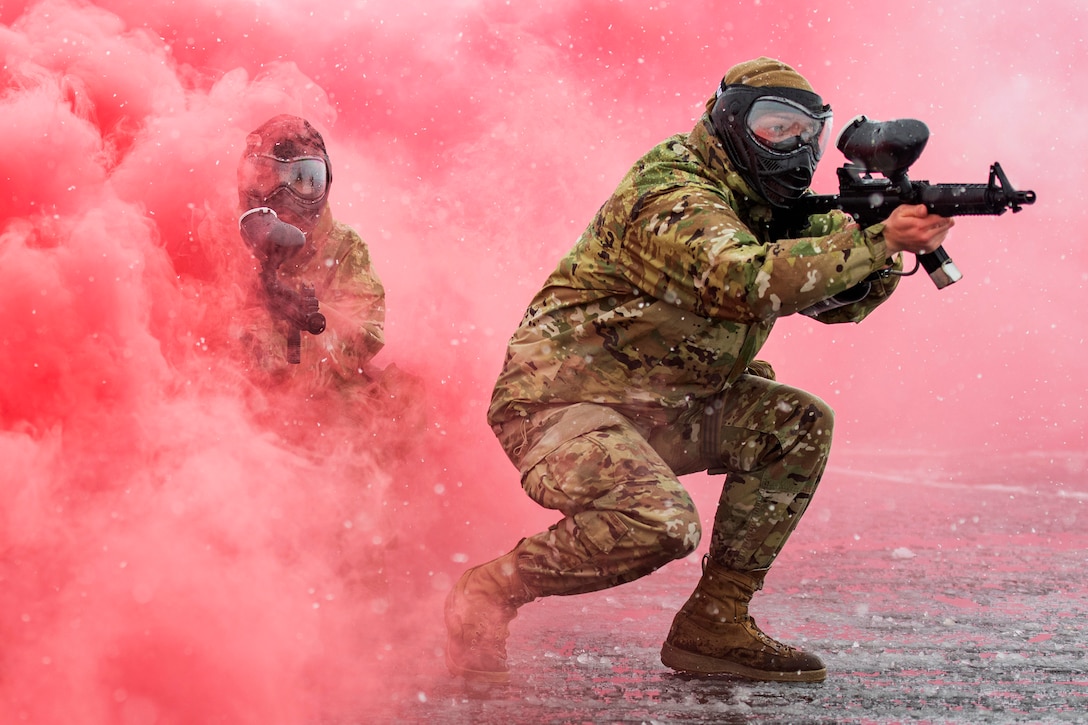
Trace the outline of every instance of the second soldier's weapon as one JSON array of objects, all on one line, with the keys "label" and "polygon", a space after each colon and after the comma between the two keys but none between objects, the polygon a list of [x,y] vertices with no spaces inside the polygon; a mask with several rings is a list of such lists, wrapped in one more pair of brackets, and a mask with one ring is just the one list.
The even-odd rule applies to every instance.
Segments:
[{"label": "second soldier's weapon", "polygon": [[260,280],[265,293],[267,306],[273,313],[289,323],[287,361],[293,364],[300,363],[301,331],[317,336],[325,330],[326,320],[319,310],[319,305],[313,284],[301,283],[297,292],[282,283],[278,274],[279,267],[302,250],[306,238],[300,229],[281,220],[273,209],[266,207],[257,207],[246,212],[239,218],[239,227],[242,238],[253,250],[261,265]]},{"label": "second soldier's weapon", "polygon": [[[872,121],[864,116],[857,116],[840,135],[836,146],[850,161],[838,169],[839,195],[805,195],[790,205],[782,233],[786,236],[804,228],[810,215],[840,209],[848,213],[863,227],[884,221],[896,207],[902,204],[925,204],[930,213],[947,217],[965,215],[1000,215],[1009,209],[1015,213],[1036,201],[1035,191],[1019,191],[1013,188],[999,163],[991,165],[988,183],[951,183],[931,184],[927,181],[910,181],[907,175],[908,169],[920,156],[929,138],[929,129],[921,120],[901,119],[883,122]],[[942,246],[931,253],[918,255],[918,260],[939,289],[960,280],[962,275]]]}]

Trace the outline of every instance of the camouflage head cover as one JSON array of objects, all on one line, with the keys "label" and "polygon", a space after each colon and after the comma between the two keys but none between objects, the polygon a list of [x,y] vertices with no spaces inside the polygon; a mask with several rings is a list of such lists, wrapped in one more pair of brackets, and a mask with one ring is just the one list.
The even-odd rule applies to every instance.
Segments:
[{"label": "camouflage head cover", "polygon": [[765,87],[788,88],[804,90],[814,94],[815,91],[806,79],[790,66],[780,61],[766,57],[761,57],[756,59],[737,64],[727,72],[723,79],[723,85],[730,85],[741,84],[756,87]]},{"label": "camouflage head cover", "polygon": [[714,98],[708,104],[711,123],[739,174],[754,192],[774,206],[784,207],[801,196],[809,186],[831,130],[831,110],[814,91],[808,81],[787,64],[770,58],[761,57],[735,66],[725,74]]},{"label": "camouflage head cover", "polygon": [[280,115],[270,119],[248,135],[238,171],[239,197],[243,212],[258,207],[271,207],[282,220],[301,229],[307,236],[316,225],[327,203],[332,177],[330,160],[320,133],[304,119],[290,115]]}]

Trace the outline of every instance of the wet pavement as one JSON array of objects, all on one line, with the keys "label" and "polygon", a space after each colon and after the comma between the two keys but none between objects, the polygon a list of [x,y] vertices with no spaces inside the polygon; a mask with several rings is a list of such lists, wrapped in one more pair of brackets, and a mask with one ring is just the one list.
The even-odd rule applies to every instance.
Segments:
[{"label": "wet pavement", "polygon": [[755,683],[731,678],[696,678],[672,672],[660,664],[657,652],[673,617],[698,579],[699,555],[679,561],[642,580],[606,592],[542,600],[524,607],[513,624],[508,654],[514,681],[505,686],[468,686],[449,677],[443,668],[441,633],[435,631],[432,650],[421,657],[418,669],[395,676],[386,702],[375,702],[371,721],[424,723],[1088,723],[1088,478],[1083,457],[1060,460],[1044,457],[988,466],[989,473],[966,475],[900,467],[896,475],[877,475],[859,459],[852,468],[831,469],[806,518],[753,602],[752,613],[770,635],[821,655],[830,675],[820,684]]}]

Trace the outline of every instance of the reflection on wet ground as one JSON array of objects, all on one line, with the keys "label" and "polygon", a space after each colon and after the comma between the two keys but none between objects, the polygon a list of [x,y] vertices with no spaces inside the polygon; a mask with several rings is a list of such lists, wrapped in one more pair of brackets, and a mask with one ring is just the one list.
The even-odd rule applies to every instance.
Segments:
[{"label": "reflection on wet ground", "polygon": [[1082,474],[1035,489],[993,481],[924,482],[924,472],[899,480],[839,469],[823,486],[814,505],[753,603],[752,612],[771,635],[821,655],[830,674],[821,684],[754,683],[728,678],[695,678],[674,673],[661,666],[657,652],[674,614],[698,579],[698,555],[671,565],[645,579],[607,592],[539,601],[523,608],[513,625],[509,649],[513,680],[507,687],[473,688],[450,679],[441,664],[441,632],[415,672],[401,675],[402,685],[374,715],[390,722],[508,723],[1022,723],[1088,722],[1088,530],[1088,483]]}]

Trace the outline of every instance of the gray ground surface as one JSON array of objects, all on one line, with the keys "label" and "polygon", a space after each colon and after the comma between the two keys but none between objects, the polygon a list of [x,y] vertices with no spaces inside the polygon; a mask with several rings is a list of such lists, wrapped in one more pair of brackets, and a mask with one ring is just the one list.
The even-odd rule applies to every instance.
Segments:
[{"label": "gray ground surface", "polygon": [[753,603],[752,612],[770,634],[819,654],[828,666],[829,678],[822,684],[762,684],[726,678],[695,678],[672,673],[658,662],[658,649],[674,614],[698,579],[698,556],[677,562],[638,582],[605,592],[539,601],[523,608],[513,624],[509,650],[514,682],[502,687],[468,687],[450,678],[442,667],[440,634],[436,633],[433,656],[421,658],[419,669],[392,677],[388,703],[375,703],[374,721],[417,723],[952,723],[1088,723],[1088,532],[1088,483],[1079,461],[1068,463],[1060,480],[1040,481],[1030,460],[971,480],[946,480],[925,470],[893,477],[842,469],[830,472],[808,516]]}]

